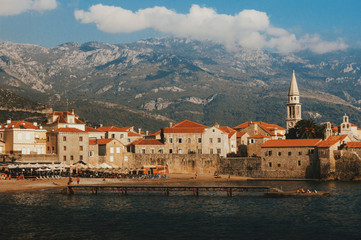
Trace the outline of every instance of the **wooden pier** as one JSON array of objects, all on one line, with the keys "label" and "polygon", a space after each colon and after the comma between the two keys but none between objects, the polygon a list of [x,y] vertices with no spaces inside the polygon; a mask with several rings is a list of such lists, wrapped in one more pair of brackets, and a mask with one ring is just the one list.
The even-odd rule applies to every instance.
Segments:
[{"label": "wooden pier", "polygon": [[195,186],[139,186],[129,185],[125,186],[113,185],[72,185],[63,190],[63,194],[64,193],[71,195],[78,191],[86,191],[92,194],[96,195],[100,192],[116,192],[125,195],[131,192],[162,192],[165,196],[169,196],[170,192],[191,192],[195,196],[199,196],[200,192],[223,192],[227,193],[227,196],[232,197],[233,192],[259,192],[263,193],[270,192],[277,192],[281,190],[268,186]]}]

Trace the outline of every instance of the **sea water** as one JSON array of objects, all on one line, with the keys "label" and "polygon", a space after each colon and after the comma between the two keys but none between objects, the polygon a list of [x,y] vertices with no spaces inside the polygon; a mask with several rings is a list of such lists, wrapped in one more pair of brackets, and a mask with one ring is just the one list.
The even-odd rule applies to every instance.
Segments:
[{"label": "sea water", "polygon": [[161,193],[127,193],[129,194],[99,192],[97,196],[87,192],[77,192],[71,196],[59,194],[59,190],[13,193],[0,194],[0,239],[182,239],[310,239],[361,239],[361,183],[343,182],[293,182],[277,181],[271,182],[203,183],[198,186],[213,185],[228,185],[233,186],[256,185],[279,187],[285,190],[294,190],[301,186],[314,190],[331,192],[329,197],[316,197],[266,198],[260,193],[234,193],[232,197],[227,197],[227,193],[219,192],[200,192],[200,197],[194,197],[192,193],[170,192],[170,196],[165,196]]}]

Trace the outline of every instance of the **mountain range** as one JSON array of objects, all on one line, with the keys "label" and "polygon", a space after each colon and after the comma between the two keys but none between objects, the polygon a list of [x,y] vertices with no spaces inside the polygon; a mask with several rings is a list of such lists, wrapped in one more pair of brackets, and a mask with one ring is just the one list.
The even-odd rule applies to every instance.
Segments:
[{"label": "mountain range", "polygon": [[297,81],[300,88],[303,118],[312,118],[319,122],[329,121],[339,125],[344,114],[349,114],[351,122],[361,126],[361,49],[351,49],[323,54],[317,54],[306,51],[284,55],[260,49],[240,49],[227,50],[223,45],[209,41],[199,41],[176,38],[154,38],[127,44],[111,44],[98,42],[78,43],[67,43],[51,48],[47,48],[35,45],[6,42],[0,43],[0,86],[14,93],[58,110],[68,110],[74,108],[77,113],[91,124],[98,124],[126,126],[134,125],[143,129],[154,131],[173,122],[187,119],[212,126],[215,122],[232,127],[246,121],[263,121],[285,126],[287,95],[293,68],[296,72]]}]

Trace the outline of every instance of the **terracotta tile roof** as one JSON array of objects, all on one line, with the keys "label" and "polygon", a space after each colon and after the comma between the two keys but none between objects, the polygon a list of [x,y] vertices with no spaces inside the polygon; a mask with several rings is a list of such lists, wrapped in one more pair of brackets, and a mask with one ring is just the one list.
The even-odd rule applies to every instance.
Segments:
[{"label": "terracotta tile roof", "polygon": [[127,131],[123,129],[125,128],[120,128],[113,126],[108,126],[104,127],[100,127],[96,129],[103,132],[125,132]]},{"label": "terracotta tile roof", "polygon": [[348,148],[361,148],[361,142],[348,142],[345,147]]},{"label": "terracotta tile roof", "polygon": [[[349,126],[355,127],[359,130],[361,130],[358,126],[352,123],[347,123],[351,125]],[[339,126],[337,126],[339,130],[341,127],[341,123]]]},{"label": "terracotta tile roof", "polygon": [[128,136],[131,137],[132,137],[136,136],[141,137],[141,135],[135,132],[130,131],[129,133],[128,131]]},{"label": "terracotta tile roof", "polygon": [[104,145],[114,140],[115,139],[111,138],[109,139],[90,139],[89,141],[89,145]]},{"label": "terracotta tile roof", "polygon": [[86,126],[85,129],[86,132],[100,132],[98,133],[104,132],[97,129],[90,127]]},{"label": "terracotta tile roof", "polygon": [[333,129],[332,130],[336,133],[337,133],[339,128],[336,126],[331,128]]},{"label": "terracotta tile roof", "polygon": [[163,132],[166,133],[203,133],[205,129],[205,128],[198,127],[188,128],[176,128],[166,127],[168,128],[163,128]]},{"label": "terracotta tile roof", "polygon": [[140,139],[136,141],[135,141],[128,145],[164,145],[161,141],[154,139]]},{"label": "terracotta tile roof", "polygon": [[36,126],[32,123],[24,121],[11,121],[11,123],[9,124],[2,124],[0,125],[0,129],[9,129],[13,128],[20,129],[32,129],[36,130],[41,129],[37,126]]},{"label": "terracotta tile roof", "polygon": [[201,124],[196,123],[188,120],[183,120],[185,121],[182,121],[173,125],[171,128],[208,128],[208,127]]},{"label": "terracotta tile roof", "polygon": [[345,135],[337,135],[335,136],[331,136],[325,140],[320,142],[320,143],[317,144],[317,147],[330,147],[337,143],[342,142],[347,137],[349,136]]},{"label": "terracotta tile roof", "polygon": [[130,129],[134,128],[132,127],[123,127],[119,129],[123,131],[125,131],[123,132],[130,131]]},{"label": "terracotta tile roof", "polygon": [[246,134],[246,132],[237,132],[237,138],[240,138]]},{"label": "terracotta tile roof", "polygon": [[158,131],[152,134],[147,135],[149,136],[156,136],[161,134],[161,131]]},{"label": "terracotta tile roof", "polygon": [[290,139],[286,140],[270,140],[266,142],[261,146],[262,148],[271,147],[314,147],[323,139]]},{"label": "terracotta tile roof", "polygon": [[256,134],[258,135],[254,135],[247,138],[272,138],[269,136],[264,135],[260,134]]},{"label": "terracotta tile roof", "polygon": [[231,138],[236,132],[235,130],[227,126],[220,126],[222,127],[218,127],[218,129],[226,133],[228,133],[228,138]]},{"label": "terracotta tile roof", "polygon": [[267,129],[269,131],[282,130],[286,130],[286,129],[282,127],[275,124],[271,124],[260,121],[254,121],[252,122],[246,122],[239,125],[235,127],[234,128],[234,129],[239,130],[243,129],[247,127],[252,123],[256,124],[266,130]]},{"label": "terracotta tile roof", "polygon": [[56,129],[50,132],[80,132],[84,133],[86,132],[79,129],[75,128],[58,128],[60,129]]}]

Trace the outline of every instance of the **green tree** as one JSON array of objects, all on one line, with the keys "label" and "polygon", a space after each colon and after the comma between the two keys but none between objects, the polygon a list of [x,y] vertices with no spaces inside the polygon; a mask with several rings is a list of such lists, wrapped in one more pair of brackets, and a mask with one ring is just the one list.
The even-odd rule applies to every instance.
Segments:
[{"label": "green tree", "polygon": [[304,119],[297,122],[294,128],[290,129],[286,137],[289,139],[304,139],[323,138],[324,136],[324,130],[325,126],[321,126],[317,124],[316,123],[313,119]]}]

